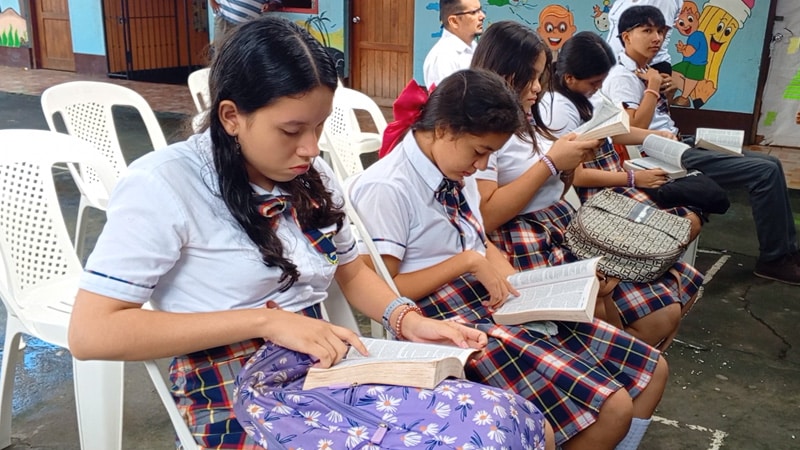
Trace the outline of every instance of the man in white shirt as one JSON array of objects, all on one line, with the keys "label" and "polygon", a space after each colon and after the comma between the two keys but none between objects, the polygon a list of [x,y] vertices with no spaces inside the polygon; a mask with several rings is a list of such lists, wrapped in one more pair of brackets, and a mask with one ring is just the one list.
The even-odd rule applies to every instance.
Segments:
[{"label": "man in white shirt", "polygon": [[671,74],[671,58],[668,50],[669,46],[671,31],[683,5],[683,0],[616,0],[608,13],[609,29],[606,40],[609,44],[616,55],[619,55],[623,50],[623,46],[619,38],[618,25],[620,17],[625,10],[632,6],[636,6],[647,5],[656,7],[661,11],[669,28],[664,39],[663,45],[651,62],[650,65],[660,72],[667,74]]},{"label": "man in white shirt", "polygon": [[476,45],[475,38],[483,32],[483,23],[486,16],[479,0],[439,0],[440,19],[443,25],[442,35],[438,42],[432,47],[425,59],[423,67],[425,86],[429,89],[434,85],[438,85],[445,77],[459,70],[469,68]]}]

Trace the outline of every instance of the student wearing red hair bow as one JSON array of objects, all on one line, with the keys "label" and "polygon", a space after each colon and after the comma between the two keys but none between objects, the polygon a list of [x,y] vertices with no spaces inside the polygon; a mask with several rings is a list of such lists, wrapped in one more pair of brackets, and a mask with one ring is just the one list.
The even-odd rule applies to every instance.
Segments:
[{"label": "student wearing red hair bow", "polygon": [[510,390],[527,398],[543,411],[556,430],[555,441],[565,449],[611,449],[622,442],[621,448],[634,448],[646,430],[645,422],[631,428],[632,417],[649,417],[661,398],[667,378],[667,365],[657,350],[597,318],[591,323],[537,322],[505,327],[492,322],[492,310],[516,293],[505,278],[515,271],[506,258],[484,235],[477,182],[471,175],[486,168],[489,158],[512,136],[532,135],[516,94],[500,76],[484,70],[463,70],[446,77],[425,102],[412,83],[408,97],[419,113],[406,115],[406,121],[415,117],[399,140],[387,139],[385,143],[396,148],[355,178],[349,193],[401,294],[415,301],[425,316],[467,323],[489,335],[486,351],[467,364],[467,378]]}]

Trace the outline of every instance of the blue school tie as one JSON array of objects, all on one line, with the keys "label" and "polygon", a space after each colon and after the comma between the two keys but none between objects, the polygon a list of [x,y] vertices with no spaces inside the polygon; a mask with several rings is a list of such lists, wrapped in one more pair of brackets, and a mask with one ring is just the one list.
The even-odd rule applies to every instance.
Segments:
[{"label": "blue school tie", "polygon": [[459,234],[462,250],[466,250],[465,237],[465,233],[461,226],[459,217],[462,217],[476,230],[485,246],[486,239],[481,224],[471,211],[463,193],[461,183],[447,178],[444,178],[435,192],[435,197],[444,207],[446,213],[451,223],[457,230]]},{"label": "blue school tie", "polygon": [[323,233],[321,230],[315,228],[305,229],[299,221],[295,208],[292,207],[289,198],[283,195],[277,196],[268,194],[256,197],[258,212],[263,216],[271,220],[273,228],[277,228],[277,222],[276,218],[284,212],[287,208],[291,210],[292,217],[303,233],[315,249],[324,256],[329,263],[334,264],[338,264],[338,256],[336,252],[336,246],[332,239],[336,232]]}]

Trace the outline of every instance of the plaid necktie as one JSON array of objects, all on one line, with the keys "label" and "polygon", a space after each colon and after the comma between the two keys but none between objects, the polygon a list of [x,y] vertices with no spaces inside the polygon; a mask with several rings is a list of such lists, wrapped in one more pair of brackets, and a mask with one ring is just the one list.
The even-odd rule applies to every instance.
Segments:
[{"label": "plaid necktie", "polygon": [[466,250],[465,238],[465,234],[460,224],[460,220],[459,216],[464,218],[476,231],[484,244],[486,239],[482,228],[482,224],[477,220],[471,211],[463,193],[459,182],[446,178],[444,178],[435,192],[435,197],[444,207],[446,213],[450,221],[459,233],[462,250]]},{"label": "plaid necktie", "polygon": [[276,196],[269,194],[256,197],[259,213],[265,217],[272,220],[272,226],[276,228],[277,222],[276,217],[280,215],[288,208],[290,209],[294,220],[315,249],[325,257],[330,264],[338,264],[338,256],[336,252],[336,246],[333,240],[334,232],[324,233],[318,229],[304,229],[300,223],[295,208],[292,207],[287,196]]}]

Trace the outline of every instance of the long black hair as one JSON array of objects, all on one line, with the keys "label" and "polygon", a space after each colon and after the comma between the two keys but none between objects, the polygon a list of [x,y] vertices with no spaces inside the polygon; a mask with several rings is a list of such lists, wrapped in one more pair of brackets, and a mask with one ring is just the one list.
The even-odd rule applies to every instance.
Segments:
[{"label": "long black hair", "polygon": [[[518,100],[523,90],[534,80],[535,70],[534,66],[536,61],[543,53],[546,57],[546,63],[543,78],[548,79],[552,64],[552,56],[544,41],[534,30],[515,21],[505,20],[494,23],[483,33],[475,51],[471,64],[471,68],[479,68],[491,71],[503,77],[517,95]],[[533,130],[537,133],[550,139],[555,139],[549,129],[543,125],[538,109],[534,103],[530,111],[525,111],[526,114],[531,114],[533,119]],[[534,150],[538,152],[538,147],[535,139],[533,139]]]},{"label": "long black hair", "polygon": [[431,93],[423,109],[420,117],[411,129],[425,131],[445,130],[455,135],[471,134],[479,136],[490,133],[520,134],[529,129],[516,95],[498,75],[482,69],[469,69],[459,71],[446,77]]},{"label": "long black hair", "polygon": [[[298,97],[320,86],[328,88],[333,92],[337,86],[337,74],[334,62],[319,42],[305,30],[291,21],[269,15],[248,22],[236,28],[217,51],[211,66],[209,81],[211,104],[206,125],[209,129],[213,146],[213,160],[218,177],[219,192],[229,211],[259,249],[265,266],[278,266],[282,271],[280,281],[282,290],[288,289],[299,277],[297,266],[283,254],[283,247],[271,225],[271,221],[259,214],[246,169],[246,162],[238,148],[236,138],[227,133],[217,113],[221,102],[225,100],[233,101],[240,113],[247,115],[272,104],[283,97]],[[318,172],[312,167],[307,173],[277,185],[290,194],[292,205],[296,210],[302,229],[317,228],[333,225],[342,226],[344,215],[340,205],[335,205]]]},{"label": "long black hair", "polygon": [[554,65],[554,72],[552,80],[552,89],[563,95],[575,105],[583,122],[588,121],[593,116],[593,108],[591,102],[582,94],[574,92],[567,88],[565,78],[570,75],[579,80],[583,80],[607,73],[616,63],[616,58],[611,48],[604,39],[595,33],[587,31],[583,31],[576,34],[565,42],[559,53],[558,59]]}]

